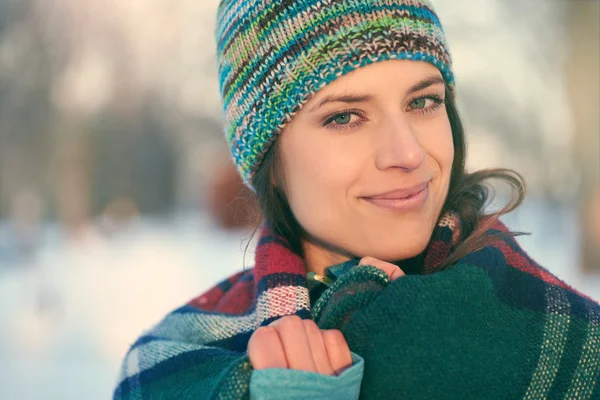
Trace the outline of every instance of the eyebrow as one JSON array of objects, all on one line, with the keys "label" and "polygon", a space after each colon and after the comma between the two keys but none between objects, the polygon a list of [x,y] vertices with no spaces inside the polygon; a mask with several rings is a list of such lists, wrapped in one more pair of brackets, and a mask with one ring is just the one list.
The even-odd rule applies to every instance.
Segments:
[{"label": "eyebrow", "polygon": [[[325,97],[320,103],[309,110],[310,112],[314,112],[321,108],[325,104],[333,102],[354,103],[366,102],[372,100],[374,96],[368,95],[363,95],[344,94],[340,95],[333,95]],[[438,75],[432,75],[420,81],[409,88],[406,94],[411,94],[427,88],[436,84],[443,84],[446,82]]]}]

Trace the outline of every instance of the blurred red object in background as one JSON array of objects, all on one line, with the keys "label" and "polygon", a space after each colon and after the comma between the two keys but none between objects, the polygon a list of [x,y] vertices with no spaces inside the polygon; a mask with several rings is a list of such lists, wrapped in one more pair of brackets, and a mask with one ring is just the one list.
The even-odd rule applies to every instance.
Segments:
[{"label": "blurred red object in background", "polygon": [[234,229],[252,227],[256,226],[260,218],[260,214],[255,194],[249,188],[245,186],[233,163],[229,161],[216,168],[208,183],[207,204],[209,212],[221,227],[225,229]]}]

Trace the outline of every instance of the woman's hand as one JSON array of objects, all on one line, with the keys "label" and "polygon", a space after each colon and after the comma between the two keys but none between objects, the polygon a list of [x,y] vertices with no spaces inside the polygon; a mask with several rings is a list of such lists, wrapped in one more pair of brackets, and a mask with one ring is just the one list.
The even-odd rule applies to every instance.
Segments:
[{"label": "woman's hand", "polygon": [[[296,369],[328,375],[338,375],[344,370],[352,365],[352,361],[349,348],[342,333],[338,330],[320,330],[313,320],[303,320],[297,316],[285,316],[267,326],[257,329],[252,335],[248,344],[248,354],[252,365],[255,370],[271,368]],[[388,275],[392,282],[406,274],[396,265],[370,257],[363,257],[358,265],[370,265],[380,269]]]},{"label": "woman's hand", "polygon": [[342,333],[338,330],[320,330],[313,320],[303,320],[297,316],[293,315],[283,317],[265,327],[261,327],[252,334],[248,344],[248,354],[252,365],[255,370],[270,368],[294,369],[318,373],[326,375],[338,375],[344,370],[352,365],[350,350]]},{"label": "woman's hand", "polygon": [[369,265],[380,269],[386,273],[390,279],[391,282],[405,275],[405,273],[397,266],[393,264],[371,257],[363,257],[359,263],[359,265]]}]

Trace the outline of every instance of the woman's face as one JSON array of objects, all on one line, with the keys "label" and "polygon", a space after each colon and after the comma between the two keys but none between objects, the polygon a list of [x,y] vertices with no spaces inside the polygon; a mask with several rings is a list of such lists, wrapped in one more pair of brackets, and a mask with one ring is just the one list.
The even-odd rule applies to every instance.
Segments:
[{"label": "woman's face", "polygon": [[[454,152],[451,128],[444,104],[445,86],[440,71],[429,63],[399,60],[374,63],[356,70],[333,81],[310,99],[286,126],[280,137],[279,149],[283,170],[284,189],[292,211],[300,224],[317,243],[323,243],[330,252],[361,257],[369,256],[392,262],[414,257],[424,250],[429,241],[447,195]],[[406,199],[407,194],[424,188],[422,192]]]}]

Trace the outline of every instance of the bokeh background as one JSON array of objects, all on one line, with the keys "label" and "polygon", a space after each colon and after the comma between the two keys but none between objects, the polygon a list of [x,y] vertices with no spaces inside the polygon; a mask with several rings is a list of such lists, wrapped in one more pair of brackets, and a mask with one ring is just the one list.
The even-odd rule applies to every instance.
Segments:
[{"label": "bokeh background", "polygon": [[[252,264],[253,202],[243,190],[230,163],[222,131],[213,35],[217,0],[0,0],[0,399],[109,399],[124,353],[138,335],[168,312],[232,273]],[[458,100],[469,138],[469,168],[506,167],[519,171],[528,183],[527,199],[520,209],[502,218],[511,229],[533,233],[517,239],[533,258],[582,292],[600,301],[600,26],[599,0],[434,0],[450,41],[458,84]],[[506,192],[498,186],[499,201],[492,208],[506,200]]]}]

